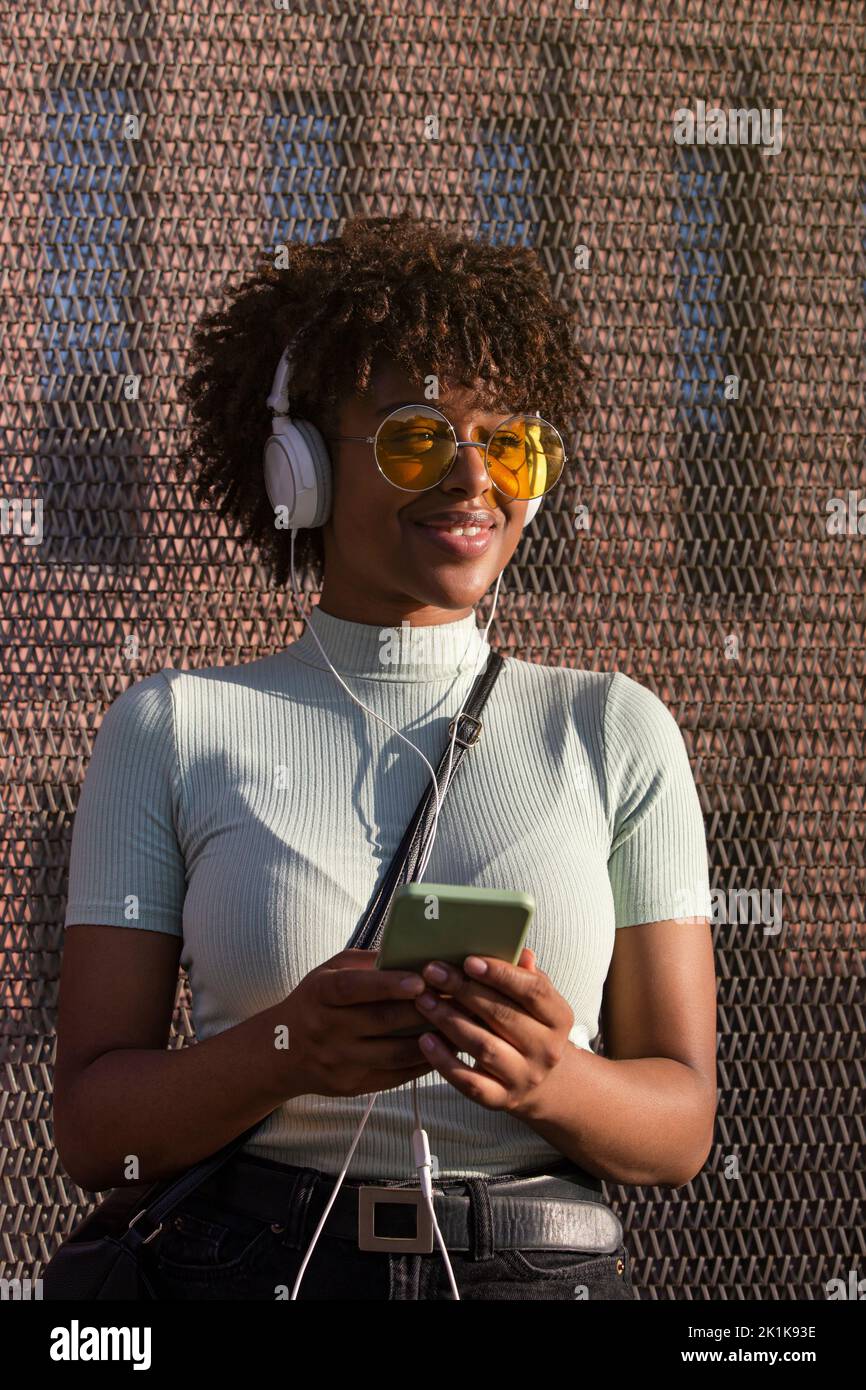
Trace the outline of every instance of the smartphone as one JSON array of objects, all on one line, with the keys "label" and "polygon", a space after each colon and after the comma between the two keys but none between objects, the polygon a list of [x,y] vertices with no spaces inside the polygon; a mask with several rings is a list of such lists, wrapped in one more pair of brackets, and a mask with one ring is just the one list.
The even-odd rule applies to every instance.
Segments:
[{"label": "smartphone", "polygon": [[[434,958],[462,969],[464,958],[470,954],[491,956],[517,964],[535,909],[534,899],[525,892],[422,882],[410,882],[399,887],[395,894],[376,960],[378,969],[404,969],[419,972]],[[431,1024],[419,1017],[419,1027],[397,1032],[391,1036],[415,1036],[431,1029]]]}]

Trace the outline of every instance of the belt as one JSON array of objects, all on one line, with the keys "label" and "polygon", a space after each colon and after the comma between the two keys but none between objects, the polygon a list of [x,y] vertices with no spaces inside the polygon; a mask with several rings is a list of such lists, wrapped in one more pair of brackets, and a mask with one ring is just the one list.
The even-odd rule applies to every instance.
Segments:
[{"label": "belt", "polygon": [[[442,1238],[448,1251],[472,1250],[474,1222],[479,1185],[489,1206],[492,1245],[499,1249],[566,1249],[591,1254],[614,1253],[624,1241],[622,1224],[597,1191],[574,1178],[547,1174],[511,1178],[433,1180],[433,1206]],[[332,1192],[337,1176],[240,1154],[199,1187],[198,1195],[254,1218],[276,1224],[291,1225],[297,1244],[308,1243]],[[433,1253],[434,1231],[429,1209],[417,1184],[411,1181],[382,1183],[344,1180],[320,1235],[350,1241],[360,1250],[399,1253]],[[382,1229],[405,1227],[409,1223],[412,1234],[387,1234]]]}]

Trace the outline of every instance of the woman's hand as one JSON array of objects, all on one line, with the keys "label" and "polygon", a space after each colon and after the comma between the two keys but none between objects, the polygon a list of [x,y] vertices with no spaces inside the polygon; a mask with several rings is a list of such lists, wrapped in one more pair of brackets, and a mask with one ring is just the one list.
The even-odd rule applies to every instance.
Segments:
[{"label": "woman's hand", "polygon": [[[433,1070],[419,1053],[417,1044],[418,1016],[413,1001],[423,988],[422,976],[409,970],[377,970],[375,951],[348,948],[308,973],[278,1009],[278,1019],[289,1027],[289,1059],[299,1083],[294,1093],[336,1096],[358,1096],[398,1087]],[[395,1037],[393,1033],[415,1026],[415,1036]]]},{"label": "woman's hand", "polygon": [[[422,996],[414,1000],[414,1007],[442,1036],[426,1032],[416,1042],[441,1076],[468,1098],[489,1109],[502,1109],[519,1116],[563,1058],[575,1017],[569,1005],[553,986],[548,976],[536,967],[534,952],[524,947],[517,967],[492,957],[467,956],[463,970],[438,962],[430,962],[422,971],[433,1006],[426,1006]],[[474,1069],[458,1059],[457,1052],[467,1053],[477,1061]],[[446,972],[446,978],[437,980],[433,973],[437,965]]]}]

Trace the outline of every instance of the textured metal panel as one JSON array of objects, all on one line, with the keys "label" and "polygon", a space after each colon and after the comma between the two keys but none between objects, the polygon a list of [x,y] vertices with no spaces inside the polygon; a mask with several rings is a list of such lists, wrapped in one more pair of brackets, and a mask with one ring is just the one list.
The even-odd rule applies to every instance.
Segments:
[{"label": "textured metal panel", "polygon": [[[25,8],[6,4],[0,119],[3,276],[3,498],[43,500],[43,542],[1,536],[4,741],[3,919],[2,1275],[32,1276],[89,1201],[59,1170],[51,1133],[53,1036],[70,831],[78,790],[103,710],[129,683],[163,667],[247,661],[291,638],[291,606],[236,537],[196,508],[171,473],[190,324],[228,274],[280,240],[329,236],[350,212],[393,213],[404,207],[539,249],[562,297],[580,302],[581,342],[600,378],[572,482],[540,515],[509,573],[491,640],[530,659],[626,670],[668,701],[686,735],[705,812],[718,905],[720,1108],[714,1149],[699,1179],[679,1191],[614,1188],[643,1299],[824,1299],[827,1279],[862,1273],[864,773],[864,534],[827,532],[827,499],[866,501],[863,389],[866,25],[859,3],[641,3],[435,5],[431,3],[183,6],[112,0]],[[673,112],[705,102],[782,111],[784,137],[778,155],[754,145],[674,143]],[[781,931],[737,917],[736,892],[781,893]],[[190,1037],[187,995],[180,993],[174,1046]],[[141,376],[139,399],[124,399],[125,374]],[[431,113],[441,121],[438,143],[422,135]]]}]

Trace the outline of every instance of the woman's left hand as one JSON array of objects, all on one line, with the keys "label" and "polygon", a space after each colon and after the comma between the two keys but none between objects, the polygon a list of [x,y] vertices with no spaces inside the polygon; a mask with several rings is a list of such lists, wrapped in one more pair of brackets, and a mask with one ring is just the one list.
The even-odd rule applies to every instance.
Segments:
[{"label": "woman's left hand", "polygon": [[[575,1016],[566,1000],[553,986],[548,976],[537,968],[533,951],[524,948],[517,966],[492,957],[467,956],[462,970],[440,962],[430,962],[421,973],[435,1002],[431,1008],[423,1004],[424,994],[414,1000],[417,1010],[443,1037],[425,1032],[418,1040],[422,1052],[435,1069],[463,1095],[488,1109],[504,1109],[518,1116],[522,1108],[528,1105],[563,1057]],[[436,964],[448,973],[444,980],[435,980],[429,972]],[[459,1051],[476,1059],[472,1068],[457,1057]],[[473,962],[483,962],[487,969],[479,973],[473,972]],[[425,1048],[425,1039],[433,1038],[433,1047]]]}]

